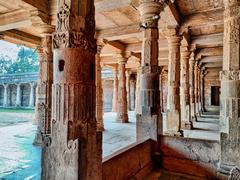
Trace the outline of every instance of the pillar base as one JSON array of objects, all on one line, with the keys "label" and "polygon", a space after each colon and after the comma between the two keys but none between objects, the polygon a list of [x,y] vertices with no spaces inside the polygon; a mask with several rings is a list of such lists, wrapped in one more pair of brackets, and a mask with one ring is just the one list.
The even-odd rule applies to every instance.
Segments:
[{"label": "pillar base", "polygon": [[177,132],[176,131],[172,131],[168,130],[170,131],[164,131],[164,135],[169,136],[181,137],[185,136],[183,134],[183,131],[181,130]]},{"label": "pillar base", "polygon": [[151,115],[142,115],[138,114],[136,115],[137,133],[137,141],[140,141],[148,139],[152,139],[156,141],[157,141],[157,131],[158,133],[157,124],[158,120],[157,119],[157,115],[149,116]]},{"label": "pillar base", "polygon": [[120,123],[129,123],[128,118],[128,114],[123,114],[119,115],[118,113],[117,118],[117,120],[116,121]]},{"label": "pillar base", "polygon": [[167,122],[166,127],[167,128],[164,132],[164,135],[175,136],[183,136],[183,132],[184,131],[180,130],[180,115],[178,111],[169,111],[168,109],[166,116],[167,116],[166,118]]},{"label": "pillar base", "polygon": [[181,129],[184,130],[189,130],[193,129],[193,124],[190,120],[190,122],[183,122],[181,126]]},{"label": "pillar base", "polygon": [[43,143],[43,138],[41,132],[38,130],[37,130],[33,143],[34,146],[41,146]]}]

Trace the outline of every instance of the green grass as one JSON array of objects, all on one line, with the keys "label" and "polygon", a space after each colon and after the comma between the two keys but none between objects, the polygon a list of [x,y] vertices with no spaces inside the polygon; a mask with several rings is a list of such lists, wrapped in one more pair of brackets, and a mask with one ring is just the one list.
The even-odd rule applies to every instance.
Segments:
[{"label": "green grass", "polygon": [[13,113],[35,113],[35,110],[34,109],[30,109],[18,108],[0,108],[0,112]]}]

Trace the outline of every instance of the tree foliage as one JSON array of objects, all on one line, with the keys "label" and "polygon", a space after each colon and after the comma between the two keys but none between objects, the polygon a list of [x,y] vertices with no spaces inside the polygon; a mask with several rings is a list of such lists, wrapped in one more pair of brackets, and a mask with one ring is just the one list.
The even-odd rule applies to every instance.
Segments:
[{"label": "tree foliage", "polygon": [[15,60],[10,59],[8,56],[0,57],[0,74],[9,74],[22,73],[37,72],[38,70],[38,56],[36,52],[32,49],[21,47],[20,48],[17,55],[17,59]]}]

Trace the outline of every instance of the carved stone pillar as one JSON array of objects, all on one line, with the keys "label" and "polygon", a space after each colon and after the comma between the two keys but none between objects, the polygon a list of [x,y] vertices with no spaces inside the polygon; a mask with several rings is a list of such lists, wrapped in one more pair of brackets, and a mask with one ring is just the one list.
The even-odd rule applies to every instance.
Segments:
[{"label": "carved stone pillar", "polygon": [[16,97],[16,107],[20,107],[21,105],[21,98],[22,100],[21,95],[21,84],[19,84],[21,83],[17,84],[17,88]]},{"label": "carved stone pillar", "polygon": [[190,93],[190,108],[191,106],[190,110],[191,122],[195,121],[196,117],[195,119],[195,112],[196,114],[195,107],[195,95],[194,91],[195,83],[194,84],[195,79],[194,72],[195,56],[194,52],[192,52],[190,56],[189,65],[189,77]]},{"label": "carved stone pillar", "polygon": [[221,157],[220,162],[219,171],[226,174],[230,172],[231,168],[235,166],[240,167],[240,103],[240,50],[239,52],[240,44],[240,27],[240,0],[225,0],[224,23],[223,61],[223,70],[220,74],[221,85],[220,108],[221,139]]},{"label": "carved stone pillar", "polygon": [[159,80],[160,68],[158,65],[158,42],[159,38],[158,21],[160,17],[160,13],[163,9],[163,5],[159,1],[153,0],[142,0],[139,8],[140,14],[141,25],[144,29],[143,33],[144,35],[142,47],[141,75],[141,102],[142,110],[141,115],[137,115],[137,139],[139,140],[149,138],[156,140],[158,133],[162,134],[162,119],[160,111],[159,90]]},{"label": "carved stone pillar", "polygon": [[191,126],[190,115],[190,102],[189,83],[189,64],[190,52],[187,45],[182,44],[181,49],[181,57],[180,64],[181,62],[180,81],[180,94],[181,112],[181,129],[191,129],[192,125]]},{"label": "carved stone pillar", "polygon": [[201,114],[201,69],[199,65],[198,70],[198,110],[200,116]]},{"label": "carved stone pillar", "polygon": [[130,72],[128,69],[126,72],[126,84],[127,98],[127,106],[128,106],[127,108],[130,112],[131,108],[131,104],[130,91]]},{"label": "carved stone pillar", "polygon": [[50,33],[46,33],[43,38],[41,46],[38,48],[39,62],[39,72],[37,84],[36,95],[35,117],[35,120],[38,125],[38,129],[35,137],[34,144],[37,145],[42,144],[42,141],[44,137],[49,135],[51,131],[51,110],[52,94],[53,72],[53,63],[52,42],[52,38]]},{"label": "carved stone pillar", "polygon": [[118,59],[119,78],[118,95],[118,106],[117,117],[117,121],[123,123],[128,123],[128,111],[127,98],[126,81],[126,67],[125,67],[127,62],[127,58],[123,56],[125,56],[126,55],[118,54],[116,58]]},{"label": "carved stone pillar", "polygon": [[113,71],[114,73],[114,77],[113,88],[113,92],[112,107],[112,112],[117,112],[118,108],[117,109],[118,103],[118,65],[117,63],[114,67]]},{"label": "carved stone pillar", "polygon": [[6,107],[8,106],[8,84],[4,84],[3,87],[4,85],[4,95],[3,106]]},{"label": "carved stone pillar", "polygon": [[97,132],[97,124],[95,116],[96,102],[95,73],[96,40],[94,38],[95,31],[94,0],[74,0],[64,1],[60,0],[58,4],[57,9],[57,21],[56,30],[53,34],[53,53],[54,69],[52,101],[52,115],[51,136],[42,149],[42,180],[55,179],[67,179],[100,180],[102,176],[101,173],[101,132]]},{"label": "carved stone pillar", "polygon": [[201,70],[200,81],[200,85],[201,93],[200,91],[201,95],[201,97],[200,95],[201,99],[201,111],[203,114],[204,110],[204,83],[205,69],[203,69]]},{"label": "carved stone pillar", "polygon": [[130,78],[130,86],[129,91],[130,91],[129,95],[130,101],[130,106],[129,110],[131,110],[131,111],[135,109],[135,105],[136,93],[136,79]]},{"label": "carved stone pillar", "polygon": [[102,131],[104,130],[103,113],[103,92],[102,83],[101,66],[101,59],[100,54],[102,49],[104,45],[103,42],[98,42],[97,46],[96,63],[96,111],[97,129],[98,131]]},{"label": "carved stone pillar", "polygon": [[198,101],[198,84],[199,86],[198,81],[199,77],[198,79],[199,75],[198,77],[198,62],[195,62],[194,69],[194,79],[195,77],[194,82],[194,86],[195,100],[195,116],[199,116],[199,109],[198,104],[199,106]]},{"label": "carved stone pillar", "polygon": [[35,91],[34,93],[35,89],[35,83],[30,83],[30,94],[29,103],[29,107],[34,107],[35,95]]},{"label": "carved stone pillar", "polygon": [[168,91],[167,112],[167,122],[166,124],[167,130],[166,134],[171,135],[175,135],[180,136],[181,134],[180,125],[181,127],[180,106],[180,55],[180,46],[181,38],[178,34],[177,30],[175,29],[171,29],[168,33],[167,40],[168,38],[169,54],[168,77]]},{"label": "carved stone pillar", "polygon": [[141,70],[140,63],[138,68],[137,68],[136,83],[136,95],[135,104],[135,108],[136,114],[141,114],[141,97],[140,84]]}]

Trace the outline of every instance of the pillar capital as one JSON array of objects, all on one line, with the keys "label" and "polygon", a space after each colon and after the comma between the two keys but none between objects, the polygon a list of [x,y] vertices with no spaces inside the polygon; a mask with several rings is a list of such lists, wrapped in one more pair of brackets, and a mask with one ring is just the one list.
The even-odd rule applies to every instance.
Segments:
[{"label": "pillar capital", "polygon": [[97,47],[97,55],[100,55],[103,48],[107,43],[107,40],[103,39],[97,39],[97,43],[96,41]]},{"label": "pillar capital", "polygon": [[[86,50],[90,52],[96,53],[96,42],[94,38],[95,30],[94,1],[84,1],[80,3],[75,0],[71,0],[69,1],[60,1],[58,5],[57,20],[56,29],[53,35],[53,49],[66,48],[80,48]],[[81,11],[78,10],[81,9]]]},{"label": "pillar capital", "polygon": [[117,59],[119,65],[120,64],[126,64],[128,60],[129,57],[130,59],[130,54],[129,54],[125,52],[120,52],[122,53],[118,53],[113,56]]},{"label": "pillar capital", "polygon": [[142,26],[144,29],[153,28],[158,28],[158,21],[160,18],[160,13],[163,9],[163,3],[158,0],[141,0],[140,5],[138,9],[140,13],[141,28]]}]

